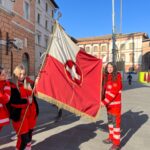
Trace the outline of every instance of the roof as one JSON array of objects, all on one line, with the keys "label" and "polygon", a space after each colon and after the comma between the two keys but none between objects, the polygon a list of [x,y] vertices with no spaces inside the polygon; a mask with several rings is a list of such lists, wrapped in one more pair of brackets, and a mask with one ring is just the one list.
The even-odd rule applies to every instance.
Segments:
[{"label": "roof", "polygon": [[[107,40],[112,39],[112,34],[108,34],[110,35],[98,36],[92,37],[82,38],[78,38],[77,41],[79,42],[86,41],[101,40]],[[147,34],[143,32],[136,32],[136,33],[122,34],[115,34],[117,35],[114,37],[118,38],[122,38],[129,37],[132,36],[130,37],[135,36],[141,36],[141,34],[144,38],[148,39],[149,38]]]},{"label": "roof", "polygon": [[55,7],[55,8],[59,8],[55,1],[56,0],[50,0]]},{"label": "roof", "polygon": [[144,39],[143,42],[149,42],[150,40],[150,39]]}]

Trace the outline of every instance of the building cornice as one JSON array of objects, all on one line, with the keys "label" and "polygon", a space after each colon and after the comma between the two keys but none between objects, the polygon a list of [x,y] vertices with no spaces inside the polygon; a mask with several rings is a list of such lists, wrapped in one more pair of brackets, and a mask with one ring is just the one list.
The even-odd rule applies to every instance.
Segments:
[{"label": "building cornice", "polygon": [[34,23],[29,20],[25,19],[25,18],[15,11],[13,9],[13,13],[17,16],[21,18],[27,22],[33,25],[34,27]]},{"label": "building cornice", "polygon": [[[111,35],[98,36],[92,37],[82,38],[78,38],[77,40],[78,42],[89,41],[104,40],[111,40],[112,39],[112,35],[110,34]],[[132,37],[130,38],[137,36],[141,36],[145,38],[148,38],[148,35],[146,33],[142,32],[137,32],[137,33],[123,34],[116,34],[115,36],[117,39],[122,38],[123,38]]]},{"label": "building cornice", "polygon": [[12,11],[8,10],[2,6],[0,4],[0,13],[2,11],[6,14],[12,17],[16,16],[15,15]]},{"label": "building cornice", "polygon": [[54,6],[57,10],[59,8],[55,1],[54,0],[50,0],[50,1]]},{"label": "building cornice", "polygon": [[25,30],[30,33],[36,35],[34,34],[36,33],[31,30],[21,25],[14,21],[12,21],[12,23],[21,28]]}]

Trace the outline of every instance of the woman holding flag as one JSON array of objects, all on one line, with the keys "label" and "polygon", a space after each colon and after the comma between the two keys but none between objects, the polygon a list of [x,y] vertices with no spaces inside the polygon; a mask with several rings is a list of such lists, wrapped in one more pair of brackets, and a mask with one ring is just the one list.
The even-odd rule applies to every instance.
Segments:
[{"label": "woman holding flag", "polygon": [[113,144],[110,150],[119,150],[120,144],[120,131],[121,113],[121,99],[122,81],[121,74],[118,72],[117,71],[116,65],[112,64],[114,63],[109,62],[106,66],[103,78],[103,96],[102,105],[105,105],[107,110],[108,119],[109,137],[103,141],[106,144]]},{"label": "woman holding flag", "polygon": [[[31,150],[32,133],[34,128],[36,124],[38,112],[38,107],[37,103],[33,94],[34,93],[33,89],[34,83],[28,76],[27,78],[25,67],[21,64],[22,65],[18,65],[14,70],[14,78],[15,84],[12,84],[12,92],[11,105],[10,114],[11,112],[12,123],[15,131],[16,131],[18,138],[16,148],[16,150],[22,150],[26,149]],[[16,98],[16,95],[18,95],[18,98]]]}]

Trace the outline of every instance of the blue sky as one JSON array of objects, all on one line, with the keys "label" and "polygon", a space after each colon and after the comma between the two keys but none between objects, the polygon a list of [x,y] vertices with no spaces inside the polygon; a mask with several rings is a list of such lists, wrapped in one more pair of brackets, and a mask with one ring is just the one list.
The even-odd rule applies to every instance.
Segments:
[{"label": "blue sky", "polygon": [[[60,10],[62,14],[62,16],[59,21],[60,23],[65,29],[68,34],[76,38],[85,37],[99,36],[109,34],[113,33],[112,32],[112,0],[59,0],[55,0],[58,5]],[[122,28],[122,33],[144,32],[148,33],[149,37],[150,35],[150,0],[122,0],[123,2],[123,7]],[[120,29],[120,24],[119,26],[120,18],[120,9],[119,4],[120,6],[120,0],[115,0],[116,19],[116,29],[119,33]]]}]

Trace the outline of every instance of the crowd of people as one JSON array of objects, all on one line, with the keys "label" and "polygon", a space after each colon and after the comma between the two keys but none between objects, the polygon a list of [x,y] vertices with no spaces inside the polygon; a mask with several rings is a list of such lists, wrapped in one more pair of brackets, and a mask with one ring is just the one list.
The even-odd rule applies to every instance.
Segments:
[{"label": "crowd of people", "polygon": [[[35,80],[35,82],[33,81],[27,76],[25,67],[22,64],[15,67],[13,74],[13,77],[11,81],[7,79],[8,75],[4,68],[0,67],[0,131],[2,127],[10,123],[10,119],[12,120],[12,124],[17,136],[16,150],[24,150],[26,149],[31,150],[32,135],[37,119],[39,111],[38,105],[35,96],[35,90],[34,85],[37,83],[38,79]],[[108,124],[109,134],[107,139],[102,141],[106,144],[112,144],[109,150],[118,150],[120,147],[120,134],[121,112],[121,97],[122,83],[122,79],[121,75],[117,70],[116,66],[110,62],[105,66],[104,75],[103,73],[102,95],[101,106],[106,107],[108,118]],[[58,109],[58,116],[56,122],[60,120],[62,116],[62,109]]]}]

